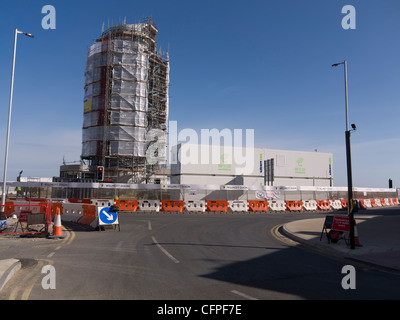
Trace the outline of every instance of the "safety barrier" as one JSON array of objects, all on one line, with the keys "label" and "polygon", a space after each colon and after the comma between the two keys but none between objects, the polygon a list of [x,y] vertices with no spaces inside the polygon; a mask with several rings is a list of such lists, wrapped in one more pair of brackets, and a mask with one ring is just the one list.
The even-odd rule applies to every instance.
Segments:
[{"label": "safety barrier", "polygon": [[285,201],[286,203],[286,210],[289,211],[302,211],[303,205],[302,201]]},{"label": "safety barrier", "polygon": [[[98,226],[97,215],[97,205],[85,203],[61,203],[62,210],[61,219],[63,221],[72,222],[94,227],[94,228]],[[59,205],[54,206],[52,211],[56,211],[56,209]]]},{"label": "safety barrier", "polygon": [[360,208],[365,209],[372,208],[372,205],[370,199],[360,199],[359,202]]},{"label": "safety barrier", "polygon": [[375,203],[377,207],[382,207],[381,199],[375,199]]},{"label": "safety barrier", "polygon": [[231,200],[229,201],[228,202],[228,206],[231,210],[233,212],[247,212],[248,210],[248,202],[245,200]]},{"label": "safety barrier", "polygon": [[101,207],[108,207],[114,204],[114,200],[106,199],[92,199],[91,202],[91,204],[94,204]]},{"label": "safety barrier", "polygon": [[284,211],[286,210],[286,206],[284,201],[282,200],[272,200],[270,203],[270,209],[273,211]]},{"label": "safety barrier", "polygon": [[158,200],[138,200],[138,211],[143,211],[147,212],[152,211],[159,212],[160,210],[160,201]]},{"label": "safety barrier", "polygon": [[248,211],[251,212],[268,212],[269,206],[269,205],[268,201],[264,200],[248,200]]},{"label": "safety barrier", "polygon": [[206,204],[205,200],[192,200],[190,201],[186,201],[185,205],[185,209],[190,212],[205,212],[206,210]]},{"label": "safety barrier", "polygon": [[341,200],[342,208],[343,209],[347,209],[348,200]]},{"label": "safety barrier", "polygon": [[206,200],[206,211],[213,212],[227,212],[229,207],[227,206],[229,205],[228,201],[222,200],[223,201],[213,200]]},{"label": "safety barrier", "polygon": [[136,200],[128,200],[118,199],[114,201],[114,205],[118,206],[119,210],[121,211],[136,212],[138,208],[138,201]]},{"label": "safety barrier", "polygon": [[161,212],[181,212],[183,211],[185,207],[185,203],[181,200],[161,200]]},{"label": "safety barrier", "polygon": [[395,205],[399,205],[398,199],[396,198],[392,198],[392,200],[394,204]]},{"label": "safety barrier", "polygon": [[303,201],[303,208],[307,211],[316,211],[317,209],[317,201],[315,200],[307,200]]},{"label": "safety barrier", "polygon": [[337,210],[341,210],[342,208],[342,204],[340,200],[329,200],[330,202],[331,209]]},{"label": "safety barrier", "polygon": [[331,205],[329,200],[317,200],[317,208],[318,210],[322,210],[324,211],[329,210],[331,209]]},{"label": "safety barrier", "polygon": [[10,218],[10,220],[1,220],[0,235],[14,235],[37,234],[47,234],[51,223],[51,201],[28,202],[21,200],[23,201],[6,201],[4,206],[0,205],[0,211],[6,215],[4,218]]}]

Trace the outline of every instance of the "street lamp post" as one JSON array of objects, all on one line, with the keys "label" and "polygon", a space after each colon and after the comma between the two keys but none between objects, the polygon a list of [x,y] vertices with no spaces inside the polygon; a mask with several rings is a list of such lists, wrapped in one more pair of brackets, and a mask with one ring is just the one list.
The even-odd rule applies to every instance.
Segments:
[{"label": "street lamp post", "polygon": [[11,77],[10,93],[9,104],[8,115],[8,119],[6,139],[5,153],[4,168],[3,177],[2,198],[1,203],[3,207],[5,204],[6,190],[7,168],[8,157],[9,137],[10,133],[11,115],[12,108],[13,90],[14,83],[15,61],[16,57],[17,35],[20,33],[32,38],[35,37],[31,34],[15,29],[14,32],[14,40],[13,57]]},{"label": "street lamp post", "polygon": [[[346,129],[345,133],[346,149],[347,172],[348,188],[348,206],[349,226],[350,230],[349,234],[350,240],[350,245],[351,249],[355,249],[355,236],[354,227],[353,196],[352,177],[351,158],[350,135],[348,113],[348,99],[347,76],[347,61],[345,60],[340,63],[333,64],[332,67],[335,67],[342,64],[344,65],[345,91],[345,97]],[[353,131],[357,128],[353,123],[352,125]]]}]

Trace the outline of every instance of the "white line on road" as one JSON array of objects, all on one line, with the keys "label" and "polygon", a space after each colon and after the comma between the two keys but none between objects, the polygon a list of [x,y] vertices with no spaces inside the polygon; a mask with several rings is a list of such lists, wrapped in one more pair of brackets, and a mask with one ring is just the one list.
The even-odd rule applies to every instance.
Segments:
[{"label": "white line on road", "polygon": [[174,257],[164,248],[158,243],[154,236],[152,236],[152,239],[153,241],[160,250],[168,257],[173,261],[176,263],[180,263],[179,260],[178,260]]},{"label": "white line on road", "polygon": [[240,292],[236,290],[232,290],[231,292],[235,294],[240,296],[249,300],[258,300],[258,299],[248,295],[244,293]]},{"label": "white line on road", "polygon": [[55,252],[51,252],[50,255],[49,253],[47,257],[50,258],[55,254]]}]

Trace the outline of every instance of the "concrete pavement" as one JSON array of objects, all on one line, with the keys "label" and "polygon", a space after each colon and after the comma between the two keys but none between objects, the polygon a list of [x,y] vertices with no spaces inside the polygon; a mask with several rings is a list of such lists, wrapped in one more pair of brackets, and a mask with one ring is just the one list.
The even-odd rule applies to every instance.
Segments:
[{"label": "concrete pavement", "polygon": [[296,241],[313,248],[322,253],[338,257],[342,257],[368,264],[384,271],[392,272],[400,274],[400,238],[399,234],[400,224],[400,215],[366,215],[361,214],[355,214],[355,216],[358,234],[361,247],[357,246],[353,249],[349,248],[344,240],[340,240],[336,243],[329,243],[326,234],[322,233],[325,217],[293,221],[288,223],[283,226],[282,231],[284,235]]}]

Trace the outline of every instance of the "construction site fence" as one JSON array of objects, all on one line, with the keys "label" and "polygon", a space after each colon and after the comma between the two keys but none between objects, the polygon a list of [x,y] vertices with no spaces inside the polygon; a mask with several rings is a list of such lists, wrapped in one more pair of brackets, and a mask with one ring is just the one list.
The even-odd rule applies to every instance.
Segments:
[{"label": "construction site fence", "polygon": [[[205,185],[183,184],[133,184],[111,183],[81,182],[7,182],[7,198],[16,198],[71,199],[78,201],[85,201],[82,199],[103,199],[107,200],[122,199],[149,200],[180,200],[184,201],[213,200],[233,201],[238,200],[281,200],[285,201],[332,200],[347,200],[347,187],[292,186],[255,186],[233,185]],[[353,198],[358,200],[371,199],[399,198],[399,189],[391,188],[363,188],[353,187]]]}]

